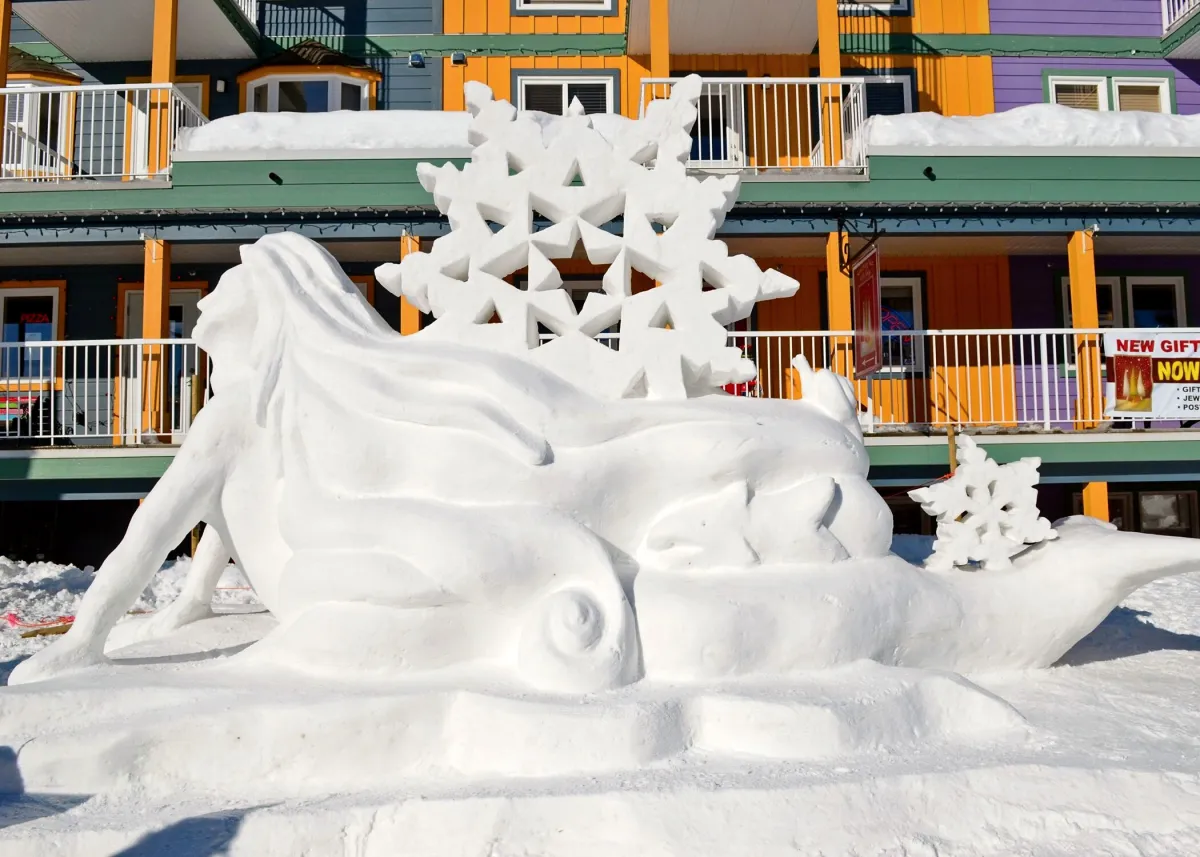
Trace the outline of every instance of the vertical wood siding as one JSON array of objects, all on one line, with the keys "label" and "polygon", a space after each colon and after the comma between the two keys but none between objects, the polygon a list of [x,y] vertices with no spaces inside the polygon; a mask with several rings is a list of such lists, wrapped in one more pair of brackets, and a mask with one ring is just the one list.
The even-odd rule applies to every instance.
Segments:
[{"label": "vertical wood siding", "polygon": [[992,61],[991,57],[939,56],[932,57],[845,55],[842,66],[848,71],[858,68],[865,70],[916,69],[917,91],[913,110],[938,112],[947,115],[982,115],[993,112],[996,108]]},{"label": "vertical wood siding", "polygon": [[867,14],[844,14],[840,21],[840,32],[848,34],[902,34],[915,33],[938,34],[980,34],[990,32],[988,0],[910,0],[914,10],[911,15]]}]

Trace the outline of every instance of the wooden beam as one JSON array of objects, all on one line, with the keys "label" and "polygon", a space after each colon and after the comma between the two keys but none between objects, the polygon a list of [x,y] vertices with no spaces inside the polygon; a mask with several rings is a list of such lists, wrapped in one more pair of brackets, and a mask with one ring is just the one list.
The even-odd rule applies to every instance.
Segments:
[{"label": "wooden beam", "polygon": [[[174,83],[176,75],[179,0],[154,0],[154,7],[151,82],[158,84]],[[148,148],[149,171],[152,177],[168,167],[171,138],[171,95],[164,91],[153,91],[149,103],[150,113],[148,127],[150,136]]]},{"label": "wooden beam", "polygon": [[[853,331],[851,279],[841,268],[843,258],[848,257],[849,245],[849,236],[842,233],[828,233],[826,251],[826,291],[828,314],[828,329],[832,331]],[[854,354],[852,336],[839,338],[831,343],[833,360],[832,369],[847,378],[853,378]]]},{"label": "wooden beam", "polygon": [[[408,302],[404,297],[400,295],[400,331],[402,335],[409,335],[420,331],[421,315],[419,310]],[[419,237],[405,232],[401,238],[400,256],[402,260],[409,255],[420,251],[421,243]]]},{"label": "wooden beam", "polygon": [[[1072,325],[1074,329],[1094,330],[1099,327],[1097,288],[1095,265],[1094,235],[1089,231],[1074,232],[1068,243],[1068,255]],[[1104,397],[1100,335],[1093,333],[1078,333],[1073,336],[1077,368],[1078,395],[1075,422],[1077,428],[1094,428],[1102,418]]]},{"label": "wooden beam", "polygon": [[[8,70],[8,59],[11,37],[12,0],[0,0],[0,68],[4,69],[0,78],[7,86]],[[5,96],[0,95],[0,116],[7,117],[7,108]],[[0,134],[0,164],[3,164],[3,145],[6,134]]]},{"label": "wooden beam", "polygon": [[1110,522],[1108,482],[1093,482],[1085,484],[1083,492],[1083,508],[1084,514],[1101,520],[1106,523]]},{"label": "wooden beam", "polygon": [[[171,243],[160,239],[147,239],[144,243],[144,272],[142,338],[147,339],[167,339],[169,334],[170,278],[171,264]],[[141,371],[142,421],[139,434],[165,437],[170,435],[169,416],[165,393],[168,384],[165,349],[160,345],[148,345],[143,348]]]},{"label": "wooden beam", "polygon": [[[838,78],[842,76],[840,42],[840,25],[838,0],[817,0],[818,26],[818,48],[819,74],[821,78]],[[821,85],[819,99],[821,107],[820,128],[825,164],[836,164],[842,159],[841,132],[841,85]]]},{"label": "wooden beam", "polygon": [[649,8],[650,20],[650,40],[651,60],[650,67],[651,77],[658,78],[668,78],[670,74],[669,6],[669,0],[650,0]]}]

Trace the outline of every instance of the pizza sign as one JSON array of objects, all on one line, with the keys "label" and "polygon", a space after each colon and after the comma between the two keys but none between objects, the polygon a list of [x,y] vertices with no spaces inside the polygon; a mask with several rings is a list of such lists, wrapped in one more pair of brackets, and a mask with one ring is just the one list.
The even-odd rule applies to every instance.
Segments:
[{"label": "pizza sign", "polygon": [[1122,416],[1149,419],[1200,419],[1200,339],[1193,334],[1158,333],[1129,336],[1118,333],[1105,334],[1107,414],[1114,417]]}]

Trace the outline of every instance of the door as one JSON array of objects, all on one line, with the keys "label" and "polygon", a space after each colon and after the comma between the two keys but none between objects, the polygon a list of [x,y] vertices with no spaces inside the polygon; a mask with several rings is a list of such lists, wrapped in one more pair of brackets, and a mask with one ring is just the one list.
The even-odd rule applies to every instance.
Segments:
[{"label": "door", "polygon": [[[173,443],[179,443],[190,426],[192,415],[192,390],[194,385],[205,383],[200,377],[199,352],[194,344],[165,347],[162,367],[164,397],[163,417]],[[120,403],[122,433],[127,442],[137,442],[143,409],[142,394],[147,385],[142,382],[139,360],[142,353],[134,345],[122,348],[121,361],[123,382]],[[168,339],[190,339],[199,317],[198,303],[204,292],[200,288],[173,288],[170,295]],[[123,312],[124,339],[139,340],[142,334],[143,290],[131,289],[125,293],[125,304]]]},{"label": "door", "polygon": [[[134,89],[127,92],[127,132],[129,136],[126,144],[127,160],[125,172],[126,177],[141,178],[148,178],[150,169],[149,162],[150,133],[149,114],[153,91],[145,89]],[[186,100],[199,112],[203,113],[203,88],[205,84],[198,82],[175,82],[175,86]]]},{"label": "door", "polygon": [[9,95],[6,101],[6,115],[4,147],[4,171],[6,175],[34,178],[45,178],[69,175],[69,155],[68,110],[74,96],[64,92],[40,92],[36,84],[14,84],[14,88],[23,88],[25,92]]},{"label": "door", "polygon": [[690,165],[702,167],[723,168],[740,168],[745,165],[744,141],[745,137],[745,97],[742,84],[720,83],[706,81],[697,106],[698,116],[692,131],[692,147]]}]

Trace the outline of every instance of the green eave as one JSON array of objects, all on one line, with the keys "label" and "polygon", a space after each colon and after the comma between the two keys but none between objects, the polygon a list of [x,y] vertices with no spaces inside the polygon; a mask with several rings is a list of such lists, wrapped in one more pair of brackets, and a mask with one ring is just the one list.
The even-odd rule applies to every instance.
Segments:
[{"label": "green eave", "polygon": [[[241,211],[295,209],[433,207],[432,197],[419,185],[416,174],[417,159],[339,159],[295,160],[276,160],[177,162],[170,186],[164,183],[137,187],[130,183],[124,186],[54,190],[12,190],[0,193],[0,216],[72,213],[128,213],[198,211]],[[461,164],[464,159],[448,159]]]},{"label": "green eave", "polygon": [[816,181],[744,181],[739,198],[742,203],[815,204],[851,203],[980,205],[993,204],[1045,204],[1049,205],[1100,204],[1128,205],[1193,204],[1200,202],[1200,157],[1154,157],[1127,155],[944,155],[931,148],[929,155],[875,155],[869,159],[869,181],[832,182]]},{"label": "green eave", "polygon": [[1168,58],[1176,49],[1200,30],[1200,13],[1194,15],[1163,38],[1147,37],[1076,35],[933,34],[859,32],[842,34],[839,41],[842,53],[852,55],[981,56],[1035,56],[1129,58]]},{"label": "green eave", "polygon": [[[1200,202],[1200,157],[1021,155],[941,155],[932,150],[930,155],[881,155],[870,158],[870,181],[744,181],[739,201],[749,204],[882,204],[906,206],[1015,204],[1061,206],[1102,204],[1131,206],[1196,205]],[[332,158],[309,160],[188,161],[175,164],[173,183],[52,190],[11,190],[0,192],[0,216],[29,216],[189,212],[270,211],[285,209],[381,209],[433,208],[432,198],[417,182],[416,165],[422,160],[444,162],[441,158],[411,159]],[[461,165],[461,157],[447,160]]]}]

